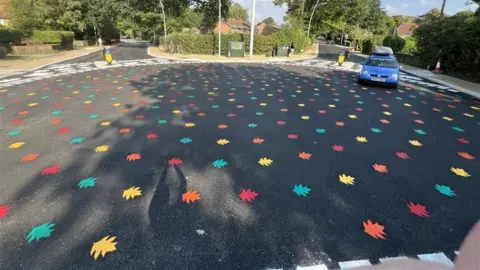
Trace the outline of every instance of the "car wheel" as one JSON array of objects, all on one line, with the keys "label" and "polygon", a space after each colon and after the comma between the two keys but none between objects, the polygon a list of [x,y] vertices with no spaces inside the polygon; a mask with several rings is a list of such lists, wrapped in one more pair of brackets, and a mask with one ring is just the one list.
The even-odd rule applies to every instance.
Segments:
[{"label": "car wheel", "polygon": [[365,81],[362,79],[358,79],[358,84],[363,85]]}]

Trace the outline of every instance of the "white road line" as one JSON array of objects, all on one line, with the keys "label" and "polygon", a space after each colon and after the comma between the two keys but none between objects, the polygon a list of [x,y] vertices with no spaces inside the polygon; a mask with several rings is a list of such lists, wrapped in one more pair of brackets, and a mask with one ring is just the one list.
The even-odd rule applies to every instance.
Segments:
[{"label": "white road line", "polygon": [[356,261],[351,261],[339,262],[339,265],[341,269],[345,269],[358,267],[363,266],[370,266],[371,264],[369,260],[354,260]]},{"label": "white road line", "polygon": [[442,252],[438,253],[423,254],[417,255],[420,260],[427,261],[435,262],[451,266],[455,266],[454,265],[450,259]]},{"label": "white road line", "polygon": [[389,257],[381,258],[379,259],[380,263],[383,263],[394,260],[401,260],[408,259],[408,257],[404,256],[399,256],[397,257]]},{"label": "white road line", "polygon": [[298,266],[297,265],[296,270],[328,270],[327,266],[323,264],[319,264],[321,265],[305,266]]}]

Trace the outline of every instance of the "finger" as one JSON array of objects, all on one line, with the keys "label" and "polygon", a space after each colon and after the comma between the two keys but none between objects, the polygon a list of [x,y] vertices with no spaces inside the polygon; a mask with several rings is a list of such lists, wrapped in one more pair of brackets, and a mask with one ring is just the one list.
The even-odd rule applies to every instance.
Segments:
[{"label": "finger", "polygon": [[455,265],[456,263],[455,269],[462,270],[476,270],[480,269],[480,258],[479,254],[480,246],[480,222],[477,223],[471,230],[465,239],[461,246],[460,253],[456,260]]},{"label": "finger", "polygon": [[432,262],[416,260],[416,259],[397,260],[389,261],[385,263],[379,264],[375,266],[367,267],[355,268],[355,270],[451,270],[451,267],[445,265]]}]

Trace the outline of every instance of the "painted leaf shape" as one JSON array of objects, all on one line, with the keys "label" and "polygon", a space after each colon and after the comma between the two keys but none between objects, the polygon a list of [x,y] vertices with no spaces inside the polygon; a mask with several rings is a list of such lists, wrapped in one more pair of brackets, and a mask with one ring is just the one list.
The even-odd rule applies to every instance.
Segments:
[{"label": "painted leaf shape", "polygon": [[262,157],[259,161],[259,164],[263,166],[270,166],[273,162],[274,161],[268,158],[264,157],[263,159]]},{"label": "painted leaf shape", "polygon": [[403,159],[408,159],[410,158],[408,154],[404,152],[396,152],[395,155],[400,158]]},{"label": "painted leaf shape", "polygon": [[147,135],[146,138],[149,139],[157,139],[158,137],[158,135],[154,133],[151,133]]},{"label": "painted leaf shape", "polygon": [[409,140],[409,143],[414,146],[419,147],[424,145],[420,142],[416,140]]},{"label": "painted leaf shape", "polygon": [[99,240],[101,241],[94,242],[94,243],[90,252],[90,255],[92,255],[96,261],[100,255],[103,257],[109,252],[112,252],[116,250],[116,246],[117,242],[114,242],[116,238],[116,236],[109,237],[111,236],[109,235]]},{"label": "painted leaf shape", "polygon": [[293,191],[296,195],[300,196],[304,196],[304,197],[308,195],[311,190],[308,186],[305,186],[301,184],[299,185],[294,185],[294,187]]},{"label": "painted leaf shape", "polygon": [[72,144],[79,144],[84,142],[85,138],[83,137],[77,137],[73,138],[70,142]]},{"label": "painted leaf shape", "polygon": [[300,152],[299,154],[299,158],[305,160],[310,160],[312,156],[312,154],[305,152]]},{"label": "painted leaf shape", "polygon": [[355,179],[354,177],[348,175],[342,174],[343,175],[339,175],[339,181],[347,185],[354,185]]},{"label": "painted leaf shape", "polygon": [[172,166],[183,164],[183,161],[179,158],[173,158],[169,160],[168,163],[171,167]]},{"label": "painted leaf shape", "polygon": [[340,145],[334,145],[333,144],[332,149],[337,152],[342,152],[344,151],[344,147]]},{"label": "painted leaf shape", "polygon": [[0,205],[0,219],[3,219],[8,213],[10,209],[10,206],[8,205]]},{"label": "painted leaf shape", "polygon": [[52,119],[50,123],[54,125],[56,125],[62,123],[62,120],[60,119]]},{"label": "painted leaf shape", "polygon": [[99,146],[95,148],[95,152],[104,152],[108,150],[109,148],[109,146],[107,145],[102,145],[100,146]]},{"label": "painted leaf shape", "polygon": [[122,128],[121,130],[120,128],[120,133],[123,134],[129,133],[131,130],[130,128]]},{"label": "painted leaf shape", "polygon": [[467,140],[463,138],[457,138],[457,141],[464,144],[470,144],[470,141]]},{"label": "painted leaf shape", "polygon": [[182,200],[188,204],[196,201],[200,199],[200,194],[195,190],[190,190],[182,194]]},{"label": "painted leaf shape", "polygon": [[86,179],[84,179],[79,181],[78,185],[77,185],[80,189],[90,187],[94,187],[96,183],[96,178],[94,177],[90,177]]},{"label": "painted leaf shape", "polygon": [[409,202],[407,205],[412,213],[419,216],[424,217],[429,217],[429,213],[426,209],[426,207],[420,204],[416,204],[412,202]]},{"label": "painted leaf shape", "polygon": [[46,223],[42,224],[33,228],[29,233],[27,236],[27,240],[29,244],[30,243],[34,240],[38,241],[43,238],[46,238],[51,236],[51,232],[55,230],[53,228],[56,224],[49,222]]},{"label": "painted leaf shape", "polygon": [[385,240],[386,233],[384,231],[384,226],[383,226],[378,223],[372,223],[372,221],[371,220],[367,220],[367,222],[363,222],[364,230],[364,232],[376,239],[381,239]]},{"label": "painted leaf shape", "polygon": [[387,166],[380,164],[374,164],[373,167],[375,171],[382,173],[387,173],[388,171],[388,170]]},{"label": "painted leaf shape", "polygon": [[123,191],[123,193],[122,197],[127,200],[132,199],[138,196],[141,196],[142,194],[142,190],[138,187],[131,187]]},{"label": "painted leaf shape", "polygon": [[476,158],[468,153],[464,152],[458,152],[458,155],[466,159],[471,160],[475,159]]},{"label": "painted leaf shape", "polygon": [[298,137],[298,135],[291,133],[287,135],[287,138],[290,139],[297,139]]},{"label": "painted leaf shape", "polygon": [[224,124],[221,124],[217,126],[219,129],[224,129],[228,128],[228,125]]},{"label": "painted leaf shape", "polygon": [[54,166],[50,166],[45,168],[41,171],[41,175],[55,175],[59,171],[61,167],[58,165],[52,165]]},{"label": "painted leaf shape", "polygon": [[465,177],[470,177],[471,175],[463,169],[459,168],[455,168],[453,166],[450,170],[458,176]]},{"label": "painted leaf shape", "polygon": [[264,141],[264,139],[260,138],[256,137],[258,138],[254,138],[252,141],[253,143],[258,144],[262,144]]},{"label": "painted leaf shape", "polygon": [[230,141],[226,139],[219,139],[218,141],[217,139],[217,144],[221,145],[225,145],[230,143]]},{"label": "painted leaf shape", "polygon": [[129,161],[134,161],[139,160],[141,159],[141,155],[138,153],[133,153],[128,155],[127,155],[126,159]]},{"label": "painted leaf shape", "polygon": [[195,123],[185,123],[185,127],[191,128],[189,127],[195,127]]},{"label": "painted leaf shape", "polygon": [[228,166],[228,162],[222,159],[219,159],[215,160],[213,163],[212,161],[212,165],[216,168],[224,168],[227,164]]},{"label": "painted leaf shape", "polygon": [[23,142],[15,142],[8,146],[8,148],[13,149],[17,149],[25,145],[25,143]]},{"label": "painted leaf shape", "polygon": [[456,195],[455,191],[454,191],[448,186],[436,184],[435,187],[441,194],[451,197]]},{"label": "painted leaf shape", "polygon": [[31,153],[33,154],[28,154],[22,157],[21,162],[29,162],[35,160],[39,157],[39,154],[37,153]]},{"label": "painted leaf shape", "polygon": [[70,129],[66,127],[64,128],[60,128],[57,132],[60,134],[64,134],[69,132],[70,130]]},{"label": "painted leaf shape", "polygon": [[254,191],[253,191],[250,189],[243,189],[239,196],[243,201],[252,202],[258,195],[259,194]]},{"label": "painted leaf shape", "polygon": [[356,139],[357,141],[363,143],[367,143],[368,141],[366,137],[357,136]]}]

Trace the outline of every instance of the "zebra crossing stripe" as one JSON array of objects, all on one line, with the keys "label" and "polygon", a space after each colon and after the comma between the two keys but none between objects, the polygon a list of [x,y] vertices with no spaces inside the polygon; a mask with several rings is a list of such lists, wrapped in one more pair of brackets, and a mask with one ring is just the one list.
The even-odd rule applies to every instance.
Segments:
[{"label": "zebra crossing stripe", "polygon": [[328,270],[327,266],[323,264],[318,264],[320,265],[307,266],[303,267],[298,266],[297,265],[296,270]]},{"label": "zebra crossing stripe", "polygon": [[455,266],[454,265],[450,259],[442,252],[438,253],[423,254],[417,255],[419,259],[425,261],[429,261],[443,264],[451,266]]},{"label": "zebra crossing stripe", "polygon": [[379,259],[380,263],[384,263],[390,261],[397,260],[401,260],[408,259],[408,257],[404,256],[400,256],[396,257],[389,257],[381,258]]},{"label": "zebra crossing stripe", "polygon": [[360,267],[361,266],[371,266],[371,264],[369,260],[354,260],[356,261],[351,261],[339,262],[340,269],[344,269]]}]

